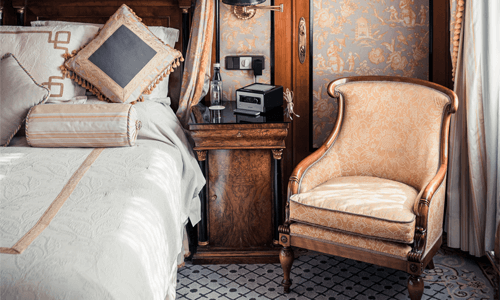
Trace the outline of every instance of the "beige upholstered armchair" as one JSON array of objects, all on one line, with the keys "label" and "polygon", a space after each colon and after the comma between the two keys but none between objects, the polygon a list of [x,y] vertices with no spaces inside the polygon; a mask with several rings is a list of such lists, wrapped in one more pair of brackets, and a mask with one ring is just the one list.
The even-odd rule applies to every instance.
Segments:
[{"label": "beige upholstered armchair", "polygon": [[292,247],[299,247],[409,272],[408,289],[412,300],[421,299],[424,285],[421,275],[425,267],[433,268],[433,257],[441,245],[448,157],[448,143],[450,116],[458,109],[458,99],[454,92],[444,87],[427,81],[397,77],[373,76],[343,78],[330,82],[328,89],[329,95],[338,99],[338,116],[333,129],[326,141],[319,149],[301,162],[294,170],[289,181],[285,224],[279,227],[281,250],[280,259],[284,273],[284,291],[289,292],[291,283],[290,273],[294,257]]}]

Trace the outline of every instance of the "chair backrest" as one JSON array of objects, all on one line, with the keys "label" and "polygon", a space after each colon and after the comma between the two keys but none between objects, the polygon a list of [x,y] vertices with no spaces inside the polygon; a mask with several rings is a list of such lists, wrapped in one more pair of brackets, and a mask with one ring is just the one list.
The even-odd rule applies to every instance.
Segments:
[{"label": "chair backrest", "polygon": [[367,77],[363,80],[357,79],[332,82],[329,91],[343,97],[344,105],[343,119],[338,137],[324,157],[339,168],[341,176],[374,176],[402,182],[420,190],[434,177],[440,165],[442,129],[444,115],[449,112],[446,106],[457,100],[450,98],[446,88],[419,80],[395,78]]}]

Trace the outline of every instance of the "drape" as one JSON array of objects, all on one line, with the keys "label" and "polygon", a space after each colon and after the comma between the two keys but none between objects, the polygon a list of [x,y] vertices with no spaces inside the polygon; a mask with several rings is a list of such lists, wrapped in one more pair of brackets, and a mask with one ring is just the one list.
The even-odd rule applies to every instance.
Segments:
[{"label": "drape", "polygon": [[475,256],[482,256],[486,251],[493,250],[495,233],[500,217],[500,151],[499,126],[500,112],[499,101],[500,65],[499,61],[500,49],[499,33],[500,7],[498,0],[450,0],[451,22],[450,27],[454,84],[454,90],[459,99],[459,110],[452,118],[450,130],[450,147],[448,172],[446,226],[448,246],[466,251]]},{"label": "drape", "polygon": [[191,107],[199,103],[200,99],[205,95],[208,90],[208,85],[209,75],[214,23],[214,0],[198,0],[196,3],[192,22],[189,42],[185,60],[179,104],[176,114],[184,127],[186,127],[190,116]]}]

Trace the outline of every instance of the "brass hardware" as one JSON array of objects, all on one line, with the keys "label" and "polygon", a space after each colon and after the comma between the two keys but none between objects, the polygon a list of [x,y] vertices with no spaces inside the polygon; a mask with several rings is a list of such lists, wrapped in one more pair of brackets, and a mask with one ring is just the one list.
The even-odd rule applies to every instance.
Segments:
[{"label": "brass hardware", "polygon": [[304,17],[301,17],[299,21],[299,33],[298,50],[299,60],[301,64],[303,64],[305,60],[307,50],[307,35],[306,31],[307,29],[306,25],[306,21]]},{"label": "brass hardware", "polygon": [[275,11],[283,12],[283,4],[276,6],[233,6],[232,9],[233,14],[239,19],[243,20],[247,20],[253,18],[256,13],[256,9],[261,9]]},{"label": "brass hardware", "polygon": [[236,137],[240,138],[238,137],[242,137],[242,135],[239,131],[236,136]]},{"label": "brass hardware", "polygon": [[213,195],[211,198],[211,201],[215,201],[217,199],[217,195]]}]

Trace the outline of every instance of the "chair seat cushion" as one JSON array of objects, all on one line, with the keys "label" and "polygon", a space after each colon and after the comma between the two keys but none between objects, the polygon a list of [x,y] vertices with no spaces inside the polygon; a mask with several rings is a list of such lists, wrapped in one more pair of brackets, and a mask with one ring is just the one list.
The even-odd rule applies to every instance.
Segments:
[{"label": "chair seat cushion", "polygon": [[416,217],[413,211],[413,206],[418,193],[414,188],[402,183],[386,179],[367,176],[351,176],[334,178],[304,193],[292,195],[290,199],[290,220],[348,233],[406,243],[413,243]]}]

